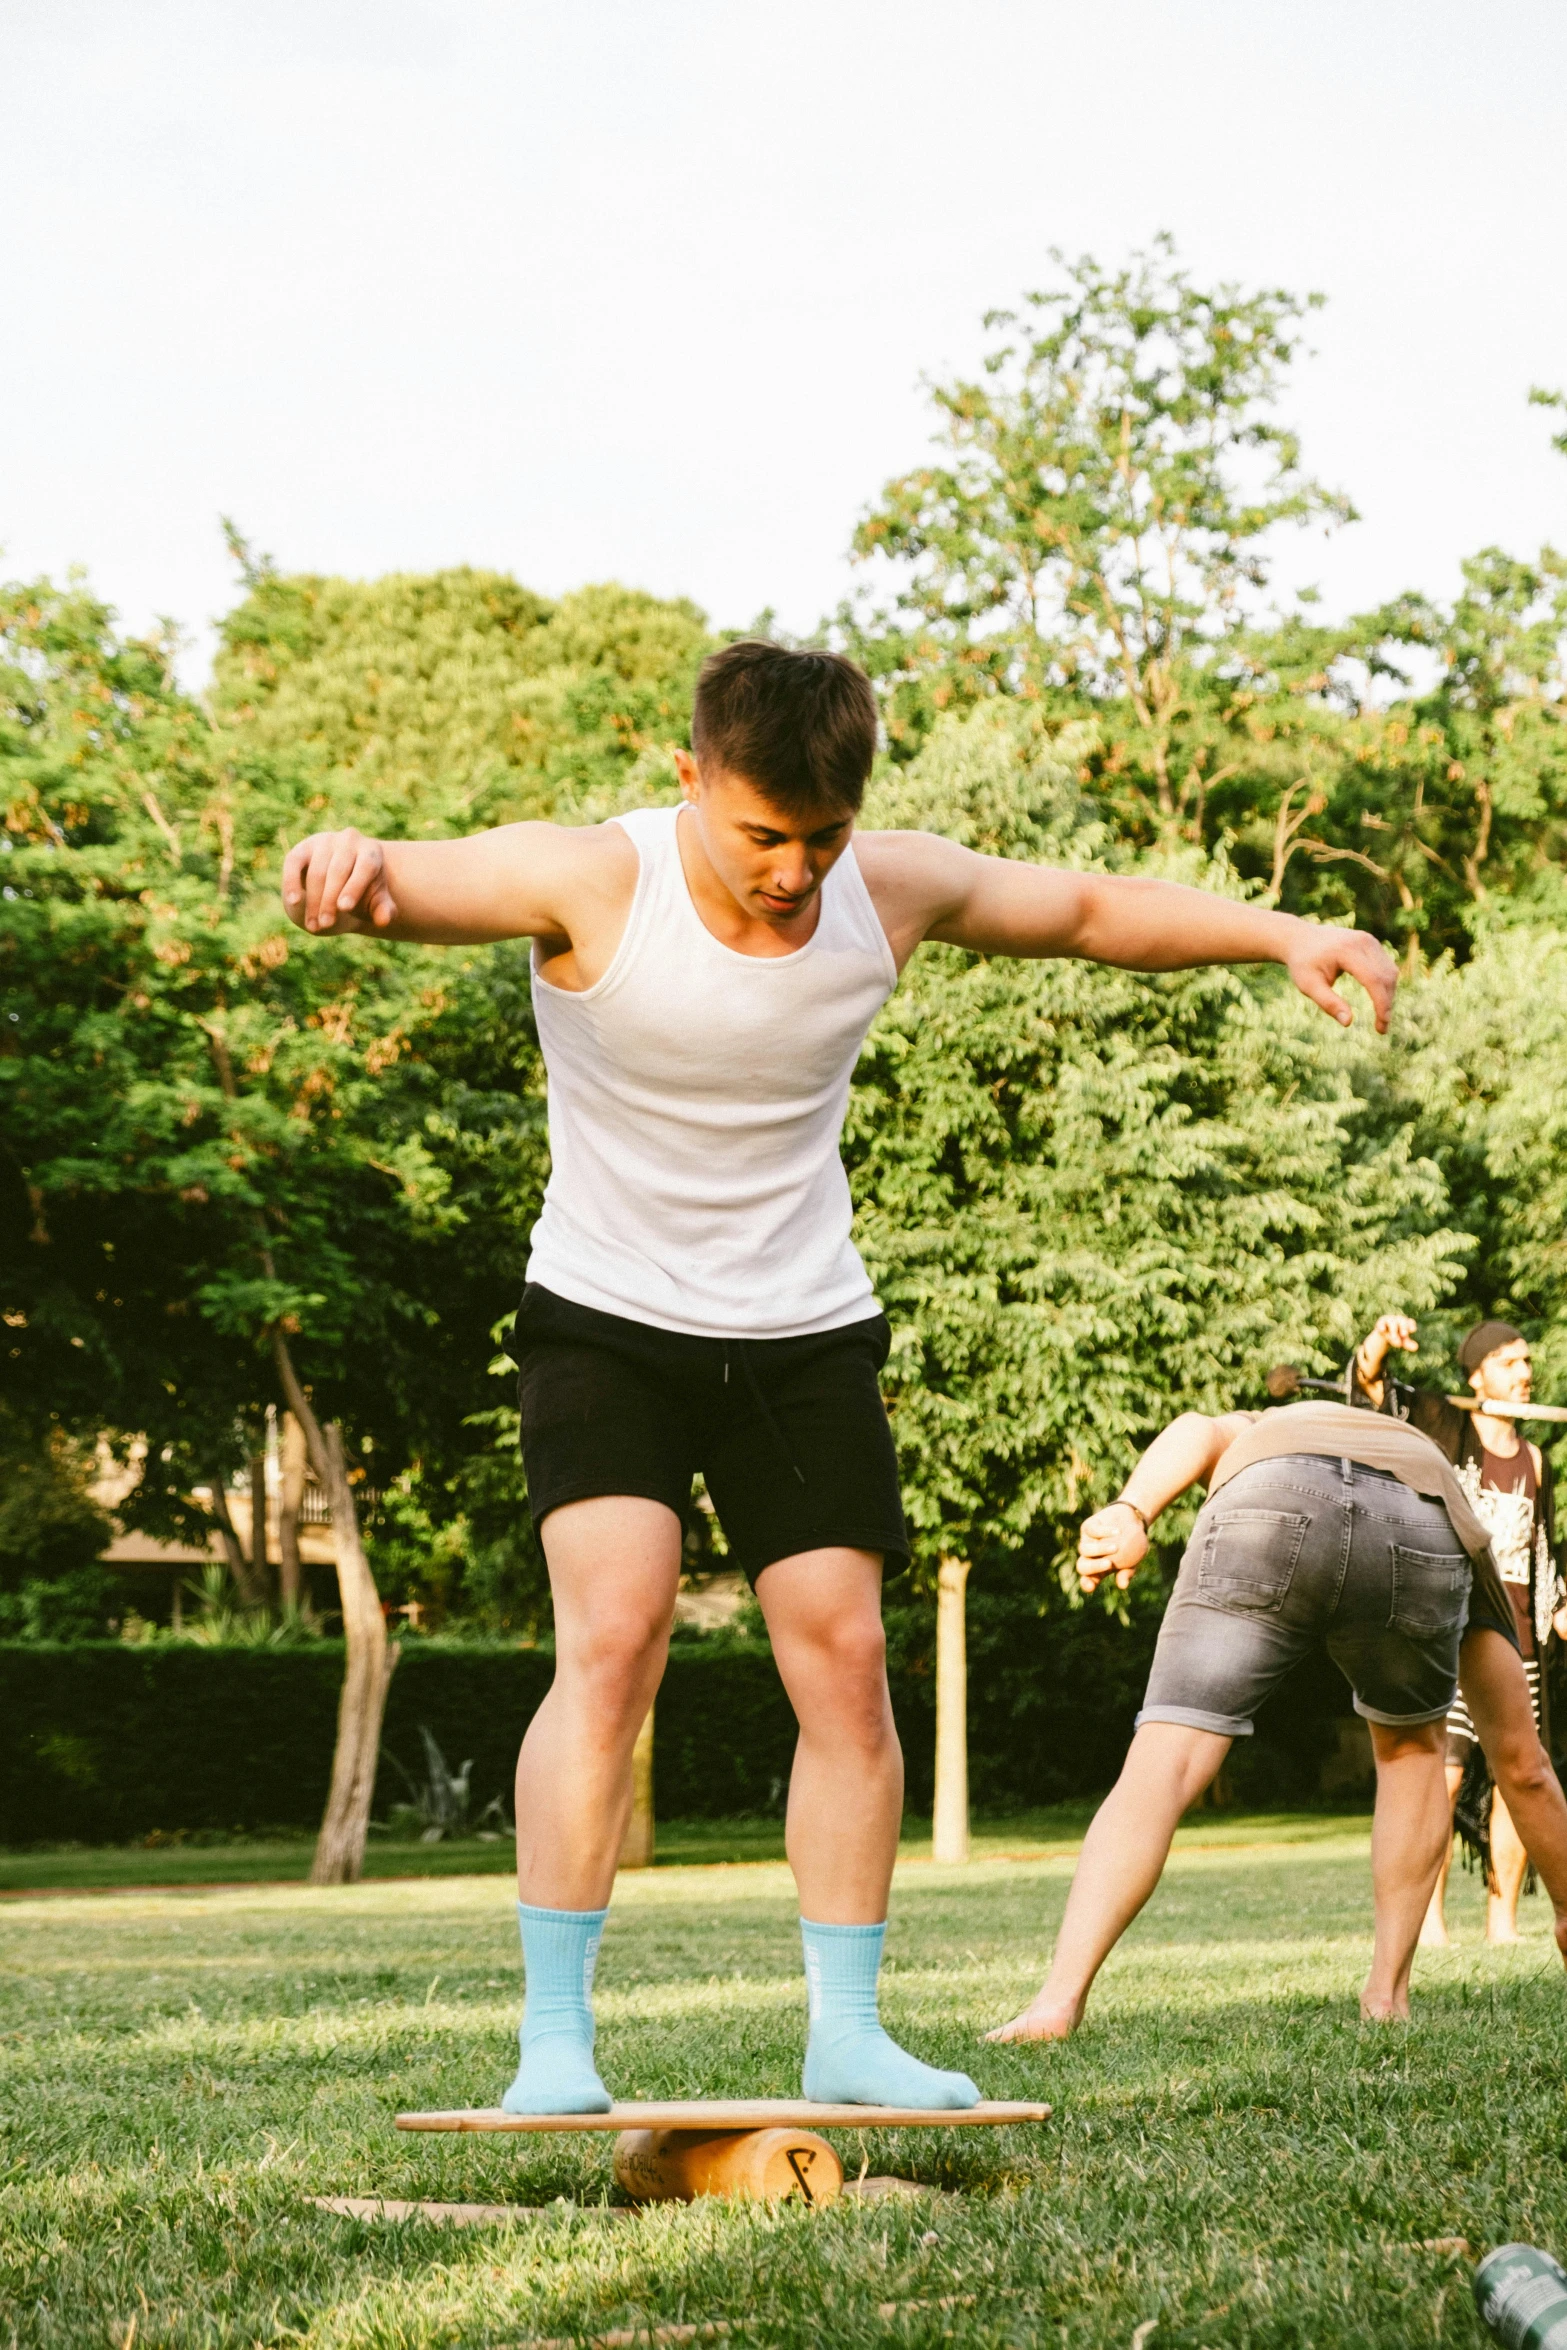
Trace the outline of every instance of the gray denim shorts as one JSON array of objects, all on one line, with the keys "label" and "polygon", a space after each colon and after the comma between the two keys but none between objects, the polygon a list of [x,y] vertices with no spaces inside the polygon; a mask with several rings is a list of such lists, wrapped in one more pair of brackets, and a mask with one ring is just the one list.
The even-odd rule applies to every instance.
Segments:
[{"label": "gray denim shorts", "polygon": [[1285,1454],[1241,1469],[1200,1511],[1161,1630],[1139,1723],[1172,1722],[1234,1737],[1252,1734],[1255,1712],[1293,1666],[1321,1643],[1352,1685],[1355,1710],[1371,1722],[1408,1727],[1444,1718],[1452,1704],[1471,1585],[1470,1562],[1442,1505],[1386,1474],[1343,1458]]}]

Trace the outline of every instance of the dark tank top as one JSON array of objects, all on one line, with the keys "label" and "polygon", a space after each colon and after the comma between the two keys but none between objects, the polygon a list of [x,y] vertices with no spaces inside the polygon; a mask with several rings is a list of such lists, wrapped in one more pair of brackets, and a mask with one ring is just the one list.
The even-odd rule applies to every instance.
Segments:
[{"label": "dark tank top", "polygon": [[1476,1507],[1491,1532],[1492,1553],[1514,1614],[1522,1658],[1535,1657],[1532,1580],[1539,1481],[1528,1442],[1520,1441],[1516,1454],[1506,1458],[1483,1448],[1480,1455],[1481,1483]]}]

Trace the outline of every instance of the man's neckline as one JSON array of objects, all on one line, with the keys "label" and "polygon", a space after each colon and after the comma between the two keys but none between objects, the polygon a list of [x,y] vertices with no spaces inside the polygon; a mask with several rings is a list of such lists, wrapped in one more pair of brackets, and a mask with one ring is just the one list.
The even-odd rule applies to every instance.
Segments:
[{"label": "man's neckline", "polygon": [[[683,855],[681,818],[684,812],[683,803],[676,811],[675,846],[682,884],[693,915],[708,938],[723,951],[745,961],[762,964],[779,964],[792,961],[808,953],[819,935],[824,911],[824,894],[827,876],[815,895],[816,919],[809,934],[796,947],[787,947],[778,954],[758,954],[737,946],[718,935],[707,921],[692,885]],[[852,854],[852,842],[844,853]]]}]

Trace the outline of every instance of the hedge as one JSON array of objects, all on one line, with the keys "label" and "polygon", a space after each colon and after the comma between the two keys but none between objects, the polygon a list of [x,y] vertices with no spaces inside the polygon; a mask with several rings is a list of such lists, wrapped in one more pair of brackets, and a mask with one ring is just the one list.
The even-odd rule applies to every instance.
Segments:
[{"label": "hedge", "polygon": [[[0,1842],[119,1841],[158,1831],[314,1827],[327,1794],[343,1653],[339,1643],[286,1650],[0,1644]],[[1021,1628],[1015,1612],[975,1592],[971,1608],[970,1765],[974,1801],[997,1810],[1103,1790],[1119,1769],[1146,1672],[1156,1622],[1120,1628],[1092,1609],[1053,1615]],[[659,1696],[655,1745],[655,1807],[664,1818],[732,1815],[780,1810],[795,1739],[795,1722],[769,1654],[715,1641],[677,1643]],[[409,1641],[391,1683],[374,1809],[380,1815],[407,1793],[395,1763],[421,1776],[420,1726],[428,1726],[453,1766],[471,1758],[474,1808],[510,1790],[517,1744],[554,1671],[548,1652]],[[910,1808],[929,1809],[935,1725],[927,1610],[914,1608],[889,1613],[893,1705],[906,1752]],[[1326,1681],[1303,1689],[1272,1739],[1259,1738],[1246,1763],[1257,1795],[1308,1794],[1342,1699]]]}]

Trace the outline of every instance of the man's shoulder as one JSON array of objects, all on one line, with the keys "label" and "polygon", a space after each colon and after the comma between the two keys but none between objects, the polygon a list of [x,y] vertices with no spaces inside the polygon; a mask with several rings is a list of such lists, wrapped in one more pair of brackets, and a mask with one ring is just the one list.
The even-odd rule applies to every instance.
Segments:
[{"label": "man's shoulder", "polygon": [[962,901],[972,852],[941,835],[911,830],[857,831],[852,846],[858,868],[900,971],[917,946]]},{"label": "man's shoulder", "polygon": [[856,826],[853,837],[854,848],[862,864],[873,863],[891,872],[910,870],[938,863],[952,864],[953,858],[972,854],[944,835],[920,830],[896,828],[868,829]]},{"label": "man's shoulder", "polygon": [[855,830],[853,848],[861,873],[874,898],[895,897],[902,904],[922,906],[933,912],[943,906],[960,887],[976,853],[943,835],[917,830]]},{"label": "man's shoulder", "polygon": [[597,823],[576,825],[541,819],[517,828],[530,834],[540,850],[564,869],[587,877],[612,879],[622,876],[636,877],[640,861],[634,823],[635,817],[661,815],[667,811],[640,810],[627,817],[620,816]]}]

